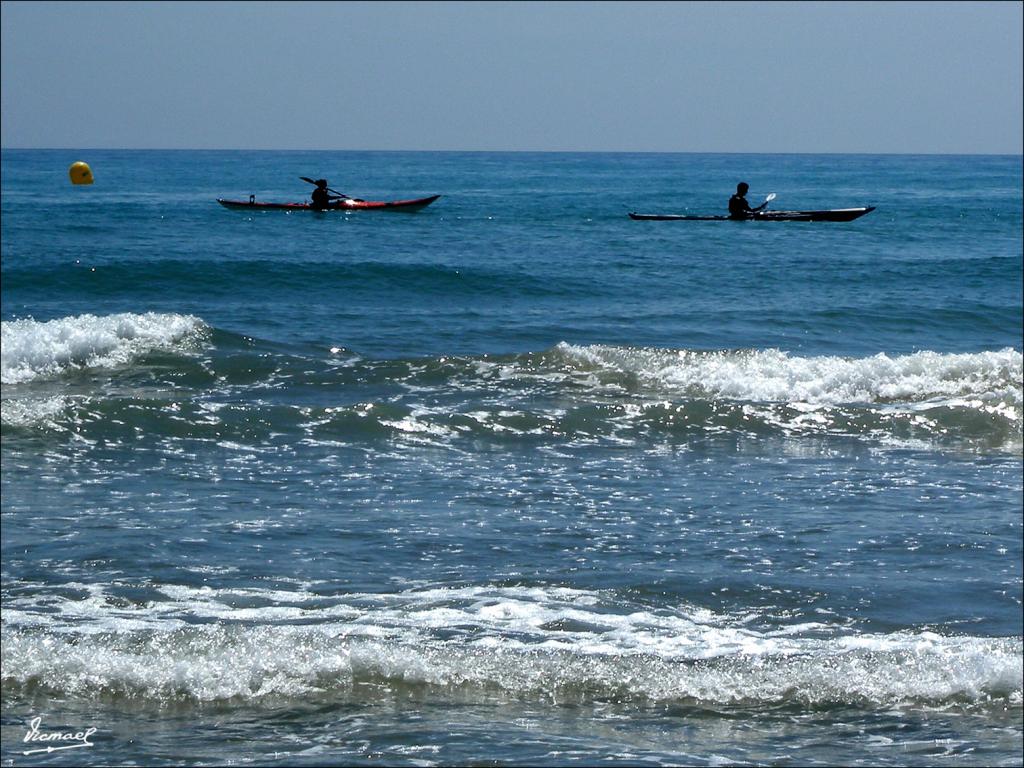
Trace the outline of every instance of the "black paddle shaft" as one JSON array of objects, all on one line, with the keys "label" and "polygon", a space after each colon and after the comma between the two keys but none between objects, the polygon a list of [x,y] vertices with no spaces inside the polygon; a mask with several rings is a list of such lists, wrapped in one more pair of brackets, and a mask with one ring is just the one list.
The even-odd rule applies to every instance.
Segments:
[{"label": "black paddle shaft", "polygon": [[[350,197],[333,189],[328,186],[327,190],[332,193],[346,199],[352,199]],[[301,176],[300,175],[300,179],[316,186],[317,182],[307,177]]]}]

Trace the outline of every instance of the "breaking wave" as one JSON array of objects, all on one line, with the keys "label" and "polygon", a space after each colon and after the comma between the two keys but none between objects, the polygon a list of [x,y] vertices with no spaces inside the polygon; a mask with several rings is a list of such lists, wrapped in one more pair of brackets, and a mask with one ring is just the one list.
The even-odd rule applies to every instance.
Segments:
[{"label": "breaking wave", "polygon": [[945,636],[928,630],[862,635],[845,626],[813,622],[781,626],[759,622],[756,617],[723,615],[692,606],[661,610],[626,601],[609,592],[550,587],[469,587],[327,597],[311,593],[170,586],[155,588],[151,600],[130,604],[97,588],[78,585],[79,595],[47,599],[45,607],[12,599],[4,609],[3,680],[4,692],[93,698],[114,696],[157,702],[258,701],[301,698],[351,699],[418,687],[439,696],[500,696],[549,702],[633,701],[682,703],[705,707],[797,704],[803,706],[1021,706],[1022,650],[1020,638]]},{"label": "breaking wave", "polygon": [[[278,434],[294,440],[355,442],[389,440],[450,446],[464,439],[572,444],[602,443],[625,444],[727,435],[753,437],[845,436],[904,445],[954,445],[984,450],[1020,452],[1022,443],[1022,354],[1015,349],[958,354],[925,351],[896,356],[881,354],[860,358],[798,356],[779,350],[693,351],[559,343],[547,351],[518,354],[372,360],[337,346],[295,349],[212,329],[196,317],[149,313],[65,318],[44,323],[24,319],[3,323],[3,382],[8,385],[2,404],[3,426],[73,432],[83,437],[115,440],[129,427],[158,439],[215,436],[234,443],[258,446]],[[104,372],[96,381],[79,375],[85,370]]]},{"label": "breaking wave", "polygon": [[146,353],[159,350],[172,350],[184,342],[197,339],[206,327],[198,318],[174,314],[150,313],[141,314],[126,313],[107,316],[82,315],[43,322],[27,319],[2,321],[2,354],[0,358],[0,383],[15,384],[54,378],[91,368],[109,368],[128,365]]}]

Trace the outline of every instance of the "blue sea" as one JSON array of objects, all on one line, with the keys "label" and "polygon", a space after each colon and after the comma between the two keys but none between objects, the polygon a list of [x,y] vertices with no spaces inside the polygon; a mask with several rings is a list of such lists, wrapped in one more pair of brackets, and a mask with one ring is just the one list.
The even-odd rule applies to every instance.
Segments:
[{"label": "blue sea", "polygon": [[[1024,763],[1022,552],[1022,156],[6,150],[2,154],[2,751],[3,765],[737,765],[1010,766]],[[878,207],[853,223],[632,221],[627,212],[721,214],[739,181],[749,182],[753,206],[775,191],[771,210]],[[312,188],[299,177],[328,178],[331,188],[371,201],[442,195],[417,213],[225,210],[216,198],[306,201]],[[90,163],[96,184],[73,187],[67,169],[75,160]]]}]

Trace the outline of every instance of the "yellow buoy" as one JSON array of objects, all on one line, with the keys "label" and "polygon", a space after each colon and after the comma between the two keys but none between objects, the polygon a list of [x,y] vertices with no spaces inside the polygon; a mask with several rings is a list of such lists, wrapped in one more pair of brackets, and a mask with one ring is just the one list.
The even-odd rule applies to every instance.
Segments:
[{"label": "yellow buoy", "polygon": [[72,164],[69,169],[69,174],[71,182],[76,185],[88,184],[92,184],[94,180],[92,172],[88,164],[84,162],[79,161]]}]

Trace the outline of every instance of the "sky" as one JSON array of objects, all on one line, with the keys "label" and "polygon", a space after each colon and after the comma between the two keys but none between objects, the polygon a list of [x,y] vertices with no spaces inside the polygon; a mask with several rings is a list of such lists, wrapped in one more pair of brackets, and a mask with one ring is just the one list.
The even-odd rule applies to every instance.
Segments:
[{"label": "sky", "polygon": [[1021,154],[1024,141],[1022,7],[1020,0],[989,2],[392,2],[56,2],[4,0],[0,5],[0,143],[5,148],[276,149]]}]

